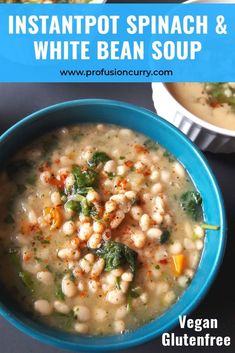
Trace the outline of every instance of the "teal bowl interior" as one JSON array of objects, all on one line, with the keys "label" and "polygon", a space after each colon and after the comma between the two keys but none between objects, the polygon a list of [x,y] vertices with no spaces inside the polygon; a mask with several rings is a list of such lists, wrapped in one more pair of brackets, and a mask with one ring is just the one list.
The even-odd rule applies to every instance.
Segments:
[{"label": "teal bowl interior", "polygon": [[193,310],[203,297],[210,286],[220,265],[224,250],[226,235],[226,225],[225,214],[222,197],[214,177],[205,159],[195,146],[178,130],[167,122],[151,112],[136,106],[116,101],[90,99],[67,102],[46,108],[27,117],[12,127],[0,137],[0,166],[16,151],[36,137],[54,128],[71,124],[90,122],[96,122],[110,123],[127,127],[144,134],[157,141],[176,157],[186,168],[203,199],[204,219],[206,223],[220,225],[220,231],[207,231],[204,248],[198,269],[190,285],[176,303],[160,317],[150,323],[143,326],[134,331],[122,335],[99,337],[84,337],[59,331],[32,320],[21,311],[8,297],[4,291],[0,292],[0,314],[25,333],[46,343],[60,347],[77,351],[111,351],[130,347],[147,341],[171,329],[178,321],[179,315],[186,314]]}]

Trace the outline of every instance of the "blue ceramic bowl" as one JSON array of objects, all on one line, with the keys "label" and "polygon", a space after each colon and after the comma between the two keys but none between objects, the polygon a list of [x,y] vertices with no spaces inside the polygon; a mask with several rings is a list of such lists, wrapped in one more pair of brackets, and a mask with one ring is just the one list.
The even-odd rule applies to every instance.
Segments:
[{"label": "blue ceramic bowl", "polygon": [[224,205],[218,185],[205,159],[195,146],[178,130],[172,125],[151,112],[142,108],[117,101],[88,99],[62,103],[44,109],[32,114],[19,122],[12,127],[0,137],[0,166],[12,154],[35,137],[50,130],[64,125],[88,122],[93,123],[99,122],[116,124],[133,129],[156,140],[170,152],[184,165],[202,196],[203,200],[204,218],[206,223],[220,225],[220,231],[207,231],[204,248],[198,269],[190,285],[181,297],[168,311],[152,322],[143,326],[132,332],[121,335],[101,337],[84,337],[59,331],[32,320],[29,316],[25,316],[18,307],[8,299],[7,295],[1,294],[0,299],[0,314],[18,328],[27,334],[39,340],[59,347],[76,351],[86,351],[90,352],[119,350],[141,344],[170,330],[178,321],[179,315],[187,314],[195,308],[205,295],[214,279],[222,260],[225,245],[226,233],[226,223]]}]

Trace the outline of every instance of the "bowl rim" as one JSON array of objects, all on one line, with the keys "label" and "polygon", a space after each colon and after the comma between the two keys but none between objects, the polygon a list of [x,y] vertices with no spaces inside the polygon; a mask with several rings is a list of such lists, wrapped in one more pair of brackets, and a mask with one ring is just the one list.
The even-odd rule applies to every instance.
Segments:
[{"label": "bowl rim", "polygon": [[[67,341],[62,338],[53,336],[29,325],[22,320],[4,304],[0,303],[0,314],[14,326],[26,334],[42,342],[58,347],[75,351],[79,350],[84,352],[105,351],[114,351],[132,347],[142,344],[172,329],[178,321],[178,317],[174,316],[169,322],[160,328],[156,327],[152,332],[146,333],[141,336],[136,335],[127,341],[123,341],[107,344],[103,343],[99,344],[85,344],[78,342]],[[181,315],[189,315],[203,299],[208,291],[217,274],[222,261],[225,249],[227,225],[224,203],[220,189],[213,173],[204,156],[198,149],[180,130],[164,119],[159,117],[160,122],[175,134],[182,138],[200,162],[212,184],[218,204],[219,214],[221,221],[220,233],[221,237],[216,255],[208,277],[198,291],[197,294],[189,304],[181,310]],[[148,116],[151,120],[156,120],[157,115],[150,110],[128,103],[116,100],[102,99],[79,99],[55,104],[36,111],[17,122],[0,136],[0,146],[16,130],[21,128],[26,124],[30,123],[51,112],[60,110],[70,107],[76,107],[89,105],[95,105],[119,107],[125,108]],[[132,332],[137,333],[138,328]],[[103,336],[106,338],[114,336]],[[163,314],[167,313],[168,309]],[[187,292],[189,288],[184,291]]]},{"label": "bowl rim", "polygon": [[211,4],[234,4],[235,2],[235,0],[187,0],[182,3],[184,4],[198,3]]},{"label": "bowl rim", "polygon": [[[185,116],[197,124],[214,133],[230,137],[235,137],[235,131],[219,127],[205,121],[192,113],[181,104],[173,95],[169,90],[167,87],[168,84],[177,83],[175,82],[153,82],[152,85],[153,95],[154,93],[154,88],[158,85],[162,87],[170,99],[174,101],[174,102],[181,110]],[[203,82],[196,82],[198,83],[205,83]],[[195,82],[191,82],[194,83],[196,83]]]}]

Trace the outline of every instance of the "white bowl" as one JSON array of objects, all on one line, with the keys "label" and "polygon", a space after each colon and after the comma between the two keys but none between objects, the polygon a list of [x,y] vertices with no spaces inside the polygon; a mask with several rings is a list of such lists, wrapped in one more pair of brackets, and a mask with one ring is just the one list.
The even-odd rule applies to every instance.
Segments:
[{"label": "white bowl", "polygon": [[182,106],[172,95],[168,90],[166,84],[162,83],[152,83],[152,90],[153,92],[152,97],[157,114],[159,115],[177,127],[193,141],[201,150],[205,150],[217,153],[228,153],[235,152],[235,131],[221,128],[213,125],[197,117]]},{"label": "white bowl", "polygon": [[[158,114],[176,126],[192,140],[201,150],[205,150],[217,153],[228,153],[235,152],[235,131],[221,128],[213,125],[201,119],[190,112],[181,105],[171,94],[164,83],[152,83],[152,89],[153,93],[152,96],[155,108]],[[189,0],[184,2],[184,4],[197,3],[227,3],[234,4],[235,0]]]}]

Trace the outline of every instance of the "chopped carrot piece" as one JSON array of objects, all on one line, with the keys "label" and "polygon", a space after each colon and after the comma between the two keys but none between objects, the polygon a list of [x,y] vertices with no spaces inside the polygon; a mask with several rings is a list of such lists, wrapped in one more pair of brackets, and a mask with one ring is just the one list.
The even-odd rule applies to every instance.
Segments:
[{"label": "chopped carrot piece", "polygon": [[52,230],[57,229],[61,226],[62,222],[62,216],[60,211],[60,207],[54,207],[56,208],[50,207],[46,207],[43,212],[44,217],[50,224],[50,229]]},{"label": "chopped carrot piece", "polygon": [[185,255],[183,254],[180,254],[172,256],[173,263],[174,267],[174,269],[176,276],[180,276],[182,274],[185,267]]},{"label": "chopped carrot piece", "polygon": [[142,145],[137,144],[134,146],[136,153],[141,154],[146,154],[150,152]]},{"label": "chopped carrot piece", "polygon": [[125,160],[125,165],[130,168],[131,168],[135,165],[134,164],[132,161],[128,160],[126,162]]}]

